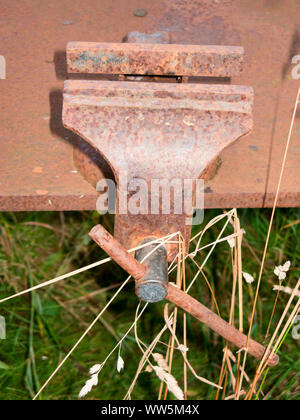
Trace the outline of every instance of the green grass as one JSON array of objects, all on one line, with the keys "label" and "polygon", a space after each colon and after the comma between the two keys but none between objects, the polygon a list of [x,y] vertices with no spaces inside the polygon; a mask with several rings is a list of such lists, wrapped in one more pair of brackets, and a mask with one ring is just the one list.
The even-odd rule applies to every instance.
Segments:
[{"label": "green grass", "polygon": [[[88,294],[120,282],[126,278],[126,274],[115,263],[111,262],[46,288],[1,304],[0,314],[6,318],[7,330],[7,340],[0,340],[0,399],[31,399],[44,382],[112,295],[115,289],[108,290],[86,299]],[[87,234],[91,227],[100,221],[96,212],[37,213],[0,213],[0,298],[103,258],[105,254],[90,240]],[[50,383],[42,394],[41,399],[76,399],[79,391],[88,377],[88,369],[94,364],[102,361],[133,321],[137,303],[133,282],[130,282],[93,329]],[[300,223],[287,228],[283,226],[300,219],[300,209],[278,209],[276,214],[268,251],[253,332],[254,338],[263,341],[276,296],[271,287],[278,282],[273,273],[274,267],[288,259],[292,261],[292,267],[285,284],[293,287],[300,274]],[[300,400],[300,357],[299,344],[289,334],[280,351],[281,362],[278,367],[269,371],[263,389],[268,399],[291,400]],[[218,380],[224,342],[200,323],[188,317],[188,335],[189,359],[199,375],[213,381]],[[121,353],[125,363],[125,369],[119,375],[116,370],[117,352],[109,361],[101,373],[99,385],[88,396],[92,399],[122,399],[133,378],[141,355],[132,332],[124,342]],[[270,216],[270,210],[238,210],[242,226],[246,231],[246,241],[243,246],[243,270],[253,275],[257,279]],[[226,242],[217,246],[205,268],[205,272],[215,292],[222,316],[227,319],[230,305],[232,278],[230,248]],[[145,343],[150,343],[163,324],[162,310],[164,304],[154,304],[147,309],[138,325],[140,335]],[[142,373],[131,397],[138,399],[156,399],[160,381],[153,374]],[[215,391],[189,375],[189,396],[194,399],[215,399]],[[209,307],[214,308],[212,300],[204,280],[199,278],[191,293]],[[246,326],[251,312],[255,285],[249,286],[245,283],[244,309]],[[288,299],[287,295],[281,294],[274,319],[272,332]],[[173,372],[182,387],[182,357],[176,357]],[[204,237],[203,243],[214,241],[219,231],[217,227],[213,227]],[[100,220],[112,232],[113,218],[105,217]],[[206,211],[204,223],[216,216],[221,211]],[[250,356],[246,371],[253,376],[255,364]],[[188,280],[195,271],[194,266],[187,266]],[[161,343],[156,350],[164,352],[165,348]],[[199,262],[206,255],[206,251],[197,257]],[[181,324],[181,315],[179,321],[179,337]],[[195,233],[202,227],[194,227]]]}]

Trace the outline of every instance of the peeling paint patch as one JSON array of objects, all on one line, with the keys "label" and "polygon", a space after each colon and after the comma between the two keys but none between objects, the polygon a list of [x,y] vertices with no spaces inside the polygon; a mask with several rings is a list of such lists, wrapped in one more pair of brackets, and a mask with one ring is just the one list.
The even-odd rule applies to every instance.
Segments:
[{"label": "peeling paint patch", "polygon": [[75,67],[82,69],[82,71],[90,67],[90,61],[96,67],[103,65],[109,64],[118,65],[124,63],[126,63],[127,59],[126,55],[122,56],[118,54],[114,54],[113,52],[98,52],[97,54],[87,51],[80,54],[78,58],[73,61]]}]

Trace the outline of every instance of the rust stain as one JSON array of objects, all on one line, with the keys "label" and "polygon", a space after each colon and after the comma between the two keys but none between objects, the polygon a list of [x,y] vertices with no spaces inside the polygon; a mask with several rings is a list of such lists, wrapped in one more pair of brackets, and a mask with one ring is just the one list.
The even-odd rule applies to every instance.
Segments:
[{"label": "rust stain", "polygon": [[[88,81],[70,80],[65,82],[64,87],[63,122],[65,126],[81,136],[104,157],[111,167],[118,183],[123,172],[127,172],[128,181],[137,178],[144,179],[148,186],[149,195],[147,199],[149,212],[151,207],[151,180],[191,179],[196,180],[202,175],[206,177],[213,173],[214,161],[222,150],[237,139],[251,130],[252,122],[253,90],[246,86],[220,85],[155,83],[107,81]],[[160,237],[180,230],[188,244],[191,226],[186,224],[186,219],[191,217],[192,208],[184,208],[182,214],[174,214],[173,202],[170,215],[115,214],[115,236],[125,248],[132,248],[144,238],[153,236]],[[170,261],[176,254],[178,245],[168,245],[168,256]],[[161,197],[158,198],[161,207]]]}]

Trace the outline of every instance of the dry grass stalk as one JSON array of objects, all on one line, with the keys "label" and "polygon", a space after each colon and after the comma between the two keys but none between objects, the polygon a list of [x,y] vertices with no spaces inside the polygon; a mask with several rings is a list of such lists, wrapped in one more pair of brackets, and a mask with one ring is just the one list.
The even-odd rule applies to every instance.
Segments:
[{"label": "dry grass stalk", "polygon": [[285,333],[293,321],[300,308],[300,298],[298,301],[293,311],[281,332],[275,344],[274,342],[287,314],[290,307],[294,298],[298,292],[300,285],[300,278],[287,304],[279,322],[274,332],[266,351],[266,354],[260,363],[257,369],[255,377],[251,388],[247,396],[247,399],[251,399],[254,392],[254,388],[258,381],[261,376],[267,367],[267,356],[269,353],[271,358],[275,352],[280,344],[283,337]]},{"label": "dry grass stalk", "polygon": [[153,366],[153,370],[154,370],[159,379],[165,383],[168,390],[170,392],[179,400],[184,400],[184,394],[180,387],[179,387],[176,379],[167,371],[161,367],[159,366]]},{"label": "dry grass stalk", "polygon": [[59,364],[53,372],[40,389],[33,399],[35,400],[45,388],[51,380],[53,378],[73,352],[78,346],[85,337],[102,316],[105,311],[110,305],[112,302],[125,286],[130,279],[130,276],[129,276],[105,306],[100,312],[98,315],[81,336],[64,358]]},{"label": "dry grass stalk", "polygon": [[[124,362],[120,355],[120,348],[122,343],[130,332],[135,326],[136,325],[138,320],[141,316],[147,307],[149,305],[147,304],[146,303],[144,307],[138,316],[136,316],[134,321],[131,325],[127,331],[112,350],[101,364],[94,365],[90,370],[89,372],[92,376],[90,380],[88,380],[83,388],[79,394],[79,398],[80,398],[88,393],[92,388],[92,387],[97,385],[98,383],[98,375],[101,370],[114,352],[119,348],[119,351],[117,363],[117,371],[120,372],[120,370],[124,368]],[[97,374],[97,382],[95,376],[93,375]],[[98,371],[97,372],[97,367],[100,367]]]},{"label": "dry grass stalk", "polygon": [[[183,312],[183,346],[181,345],[178,346],[178,349],[186,353],[188,351],[187,344],[187,327],[186,320],[187,322],[186,316],[186,312]],[[187,369],[187,365],[184,359],[184,399],[187,400],[188,392]],[[183,259],[183,271],[182,269],[183,275],[183,287],[184,293],[186,290],[186,276],[185,263],[185,259]],[[182,245],[182,253],[184,257],[185,255],[185,243],[183,240]]]},{"label": "dry grass stalk", "polygon": [[[229,241],[229,245],[231,250],[231,257],[233,272],[233,279],[232,292],[230,312],[229,319],[229,323],[234,326],[235,312],[235,303],[236,295],[237,283],[238,263],[236,254],[237,254],[236,238],[231,238],[234,242]],[[221,369],[219,379],[218,386],[222,386],[225,379],[224,392],[225,392],[227,385],[228,371],[227,354],[225,350],[223,357]],[[229,214],[227,214],[228,222],[232,224],[235,229],[236,226],[232,220],[235,213],[234,210]],[[216,400],[218,400],[220,392],[218,389],[216,396]],[[224,400],[224,394],[223,395]],[[226,348],[227,350],[227,345]]]},{"label": "dry grass stalk", "polygon": [[[288,153],[291,140],[298,106],[300,94],[300,88],[299,88],[296,99],[293,113],[289,131],[284,154],[283,158],[278,182],[271,216],[268,229],[266,241],[259,273],[257,286],[254,301],[253,308],[251,316],[248,334],[247,348],[248,346],[250,337],[253,325],[259,293],[262,279],[263,270],[270,238],[272,228],[279,195],[282,180],[287,158]],[[246,361],[248,352],[245,351],[243,362],[243,372],[245,369]],[[243,379],[243,373],[241,376],[239,387],[239,391],[241,390]]]},{"label": "dry grass stalk", "polygon": [[[243,281],[242,258],[242,244],[243,236],[241,235],[236,237],[236,249],[237,259],[236,257],[237,265],[238,281],[239,315],[239,329],[242,333],[244,331],[243,322]],[[240,396],[240,392],[241,390],[238,385],[239,383],[240,375],[241,353],[238,353],[237,367],[236,390],[236,400],[238,400]],[[238,218],[236,209],[235,208],[234,219],[234,227],[236,233],[241,230],[239,218]]]},{"label": "dry grass stalk", "polygon": [[[225,401],[234,400],[236,397],[236,393],[234,394],[229,396],[225,398]],[[247,393],[243,390],[240,391],[240,396],[242,396],[246,394]]]},{"label": "dry grass stalk", "polygon": [[[222,218],[227,217],[227,221],[224,224],[216,240],[211,244],[211,248],[208,253],[201,265],[201,270],[202,270],[215,249],[216,246],[223,234],[227,227],[232,216],[234,212],[234,210],[232,210],[224,214]],[[186,292],[188,293],[200,274],[200,270],[198,270],[198,271],[192,280],[187,288]],[[195,252],[191,254],[194,256]]]},{"label": "dry grass stalk", "polygon": [[219,308],[214,291],[213,290],[211,285],[210,285],[209,281],[204,272],[199,265],[191,255],[190,258],[196,266],[198,269],[198,270],[202,275],[205,280],[208,287],[212,296],[213,301],[216,308],[216,310],[219,316],[221,316]]},{"label": "dry grass stalk", "polygon": [[[174,336],[176,333],[177,321],[178,309],[176,306],[173,313],[174,313],[173,320],[174,318],[174,320],[172,328],[173,328],[173,333],[170,338],[170,348],[168,362],[169,367],[168,369],[168,373],[171,374],[173,358],[175,341],[174,340]],[[182,282],[182,275],[183,271],[182,268],[182,264],[184,260],[184,255],[182,252],[182,238],[180,241],[180,237],[179,235],[179,240],[178,249],[179,247],[178,258],[177,268],[176,285],[177,287],[181,288]],[[164,400],[166,400],[167,396],[168,388],[166,383],[166,387],[164,395]]]},{"label": "dry grass stalk", "polygon": [[207,384],[217,388],[222,389],[218,385],[204,378],[197,375],[195,371],[188,360],[186,354],[186,346],[182,347],[176,335],[173,331],[172,327],[169,320],[170,318],[168,314],[168,304],[166,304],[164,310],[164,317],[166,325],[169,330],[174,338],[174,340],[176,343],[178,347],[178,349],[181,349],[181,353],[184,360],[186,364],[189,368],[193,375],[199,380]]},{"label": "dry grass stalk", "polygon": [[[289,287],[279,286],[281,285],[275,285],[273,288],[274,291],[280,291],[290,295],[293,293],[293,289]],[[299,297],[300,299],[300,291],[296,292],[295,296]]]},{"label": "dry grass stalk", "polygon": [[[144,367],[144,365],[148,362],[149,364],[149,358],[152,353],[153,352],[156,345],[160,339],[161,337],[167,329],[165,325],[153,340],[148,347],[144,353],[143,351],[143,355],[140,361],[134,378],[124,398],[125,399],[131,399],[131,394],[133,390],[138,378]],[[152,367],[151,362],[150,365]]]},{"label": "dry grass stalk", "polygon": [[231,379],[233,390],[234,393],[236,390],[236,379],[233,373],[231,362],[226,350],[225,349],[225,353],[226,361],[227,365]]},{"label": "dry grass stalk", "polygon": [[[68,273],[61,275],[50,280],[34,286],[12,295],[0,300],[0,304],[4,302],[22,295],[56,283],[72,276],[74,276],[88,270],[99,266],[111,261],[111,256],[96,262],[80,268]],[[177,235],[180,232],[175,232],[177,233],[170,234],[158,239],[148,242],[147,243],[131,249],[127,252],[133,252],[146,246],[148,246],[159,241],[162,244],[166,243],[169,239]],[[154,249],[152,252],[156,251]]]},{"label": "dry grass stalk", "polygon": [[[233,363],[237,363],[237,359],[236,358],[232,352],[229,348],[225,348],[224,351],[227,349],[227,353],[228,357],[232,360]],[[250,379],[246,372],[244,372],[244,376],[247,382],[251,387],[252,385],[252,384]],[[242,367],[240,365],[239,369],[241,373],[242,371]],[[239,351],[238,355],[240,353]],[[241,394],[240,395],[241,397]]]},{"label": "dry grass stalk", "polygon": [[153,353],[152,356],[156,362],[158,366],[167,371],[168,369],[168,365],[166,360],[162,354],[158,353]]},{"label": "dry grass stalk", "polygon": [[[161,382],[158,395],[158,400],[161,400],[164,384],[164,383],[162,380]],[[170,359],[169,358],[170,348],[171,341],[171,337],[169,337],[169,342],[167,346],[166,360]]]}]

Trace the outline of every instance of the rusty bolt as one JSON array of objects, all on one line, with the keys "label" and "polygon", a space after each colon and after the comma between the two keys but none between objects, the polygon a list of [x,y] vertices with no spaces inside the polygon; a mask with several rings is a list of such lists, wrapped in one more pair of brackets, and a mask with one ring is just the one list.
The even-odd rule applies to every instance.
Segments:
[{"label": "rusty bolt", "polygon": [[143,265],[147,267],[146,273],[143,279],[139,281],[136,281],[136,293],[139,298],[144,301],[153,303],[163,300],[167,294],[168,277],[167,266],[167,256],[168,258],[167,250],[165,245],[160,245],[158,248],[158,244],[153,242],[156,238],[147,238],[139,245],[143,245],[152,241],[153,243],[145,247],[138,249],[135,254],[136,259],[140,262],[143,262]]}]

